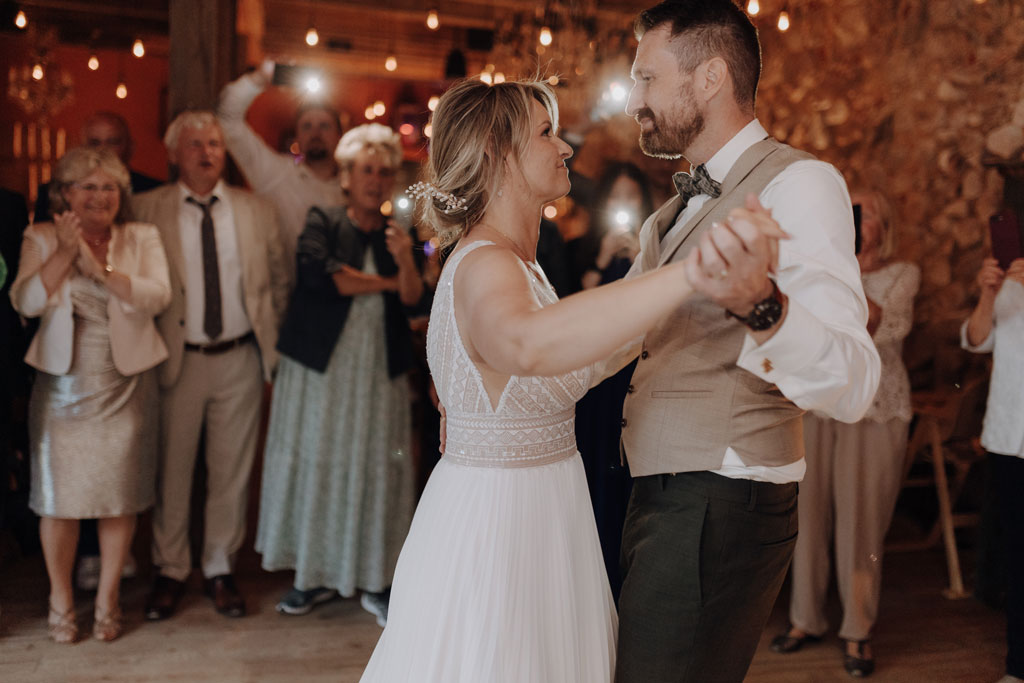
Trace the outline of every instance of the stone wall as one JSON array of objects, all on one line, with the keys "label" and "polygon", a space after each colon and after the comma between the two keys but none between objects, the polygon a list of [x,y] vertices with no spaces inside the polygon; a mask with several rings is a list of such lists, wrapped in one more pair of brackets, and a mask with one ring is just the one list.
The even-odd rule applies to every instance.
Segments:
[{"label": "stone wall", "polygon": [[916,303],[916,328],[908,343],[907,358],[917,384],[942,386],[958,380],[973,361],[957,350],[959,325],[975,302],[974,276],[983,258],[989,254],[987,219],[1002,206],[1004,179],[992,163],[1000,157],[1020,160],[1024,133],[1024,3],[1013,0],[839,0],[794,7],[792,29],[786,33],[762,26],[765,67],[757,111],[771,133],[792,145],[810,150],[842,170],[851,188],[874,187],[884,190],[893,202],[902,255],[922,266],[922,288]]}]

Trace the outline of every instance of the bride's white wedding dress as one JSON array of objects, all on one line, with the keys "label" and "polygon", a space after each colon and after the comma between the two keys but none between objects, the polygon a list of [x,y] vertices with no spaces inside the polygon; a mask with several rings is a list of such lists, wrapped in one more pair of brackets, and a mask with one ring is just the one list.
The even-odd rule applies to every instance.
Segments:
[{"label": "bride's white wedding dress", "polygon": [[[453,275],[464,256],[488,242],[478,241],[453,255],[439,278],[426,345],[431,372],[447,417],[447,449],[426,486],[397,565],[391,595],[388,623],[363,674],[362,683],[609,683],[613,675],[617,618],[603,562],[585,476],[574,436],[574,405],[589,387],[590,368],[555,377],[512,377],[493,408],[478,372],[461,342],[453,307]],[[534,294],[543,306],[558,299],[540,270],[528,273]]]}]

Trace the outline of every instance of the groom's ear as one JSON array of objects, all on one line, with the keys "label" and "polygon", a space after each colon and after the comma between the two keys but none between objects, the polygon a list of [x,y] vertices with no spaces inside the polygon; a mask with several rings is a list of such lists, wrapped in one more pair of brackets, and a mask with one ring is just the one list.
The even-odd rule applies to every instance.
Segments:
[{"label": "groom's ear", "polygon": [[717,56],[709,59],[696,68],[694,75],[694,91],[698,98],[706,102],[712,99],[725,89],[731,83],[728,66],[723,58]]}]

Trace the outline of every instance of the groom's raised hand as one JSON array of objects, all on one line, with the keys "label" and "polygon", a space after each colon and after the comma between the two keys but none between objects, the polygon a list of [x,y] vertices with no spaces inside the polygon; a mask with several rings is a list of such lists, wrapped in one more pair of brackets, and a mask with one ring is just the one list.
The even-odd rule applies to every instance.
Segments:
[{"label": "groom's raised hand", "polygon": [[688,255],[684,261],[688,278],[694,288],[727,310],[741,317],[748,315],[756,303],[771,295],[772,286],[768,275],[776,269],[778,256],[778,240],[788,237],[754,195],[750,194],[747,198],[745,207],[732,209],[724,221],[715,223],[700,238],[698,244]]}]

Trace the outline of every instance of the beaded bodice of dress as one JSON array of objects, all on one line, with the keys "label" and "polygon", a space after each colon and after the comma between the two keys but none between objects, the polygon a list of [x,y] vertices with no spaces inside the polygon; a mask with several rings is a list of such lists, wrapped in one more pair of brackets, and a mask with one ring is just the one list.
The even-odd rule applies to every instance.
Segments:
[{"label": "beaded bodice of dress", "polygon": [[[461,464],[490,467],[522,467],[544,465],[576,454],[574,426],[575,403],[587,392],[592,371],[589,367],[553,377],[511,377],[501,394],[496,406],[492,406],[480,374],[463,345],[454,311],[454,274],[461,260],[470,252],[492,242],[478,241],[468,245],[451,257],[440,277],[431,313],[427,339],[428,362],[438,395],[446,411],[447,446],[444,457]],[[524,272],[529,279],[533,293],[542,306],[557,302],[557,296],[538,266],[535,270],[523,264]]]}]

